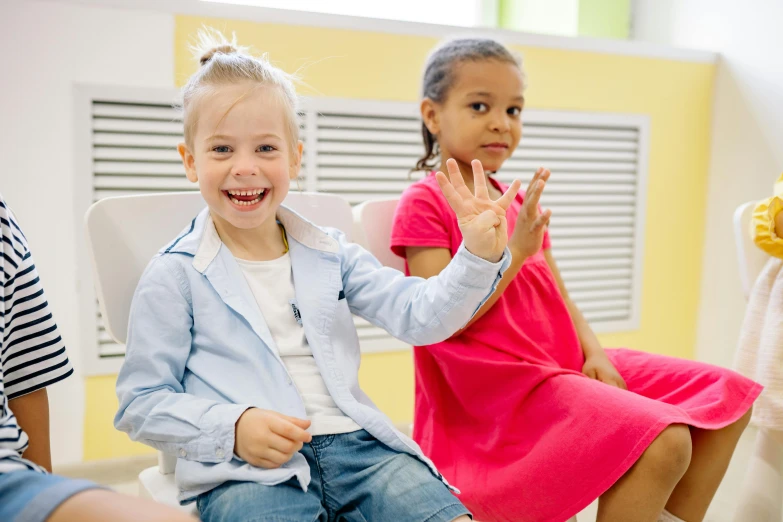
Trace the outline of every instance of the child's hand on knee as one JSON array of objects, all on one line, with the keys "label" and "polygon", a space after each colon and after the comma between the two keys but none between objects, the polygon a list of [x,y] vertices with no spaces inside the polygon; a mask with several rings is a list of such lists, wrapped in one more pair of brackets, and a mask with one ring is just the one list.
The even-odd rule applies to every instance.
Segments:
[{"label": "child's hand on knee", "polygon": [[627,391],[627,385],[614,366],[604,354],[588,357],[585,362],[582,373],[590,378],[622,389]]},{"label": "child's hand on knee", "polygon": [[294,454],[302,449],[304,443],[311,442],[312,436],[305,430],[311,425],[310,421],[287,416],[277,412],[255,408],[250,408],[242,414],[236,424],[234,454],[254,466],[270,469],[278,468],[290,460]]},{"label": "child's hand on knee", "polygon": [[550,171],[541,167],[534,175],[526,191],[522,207],[519,212],[513,232],[509,242],[509,248],[514,256],[525,258],[535,255],[542,247],[544,235],[551,216],[551,210],[548,209],[542,212],[539,207],[540,198],[550,175]]},{"label": "child's hand on knee", "polygon": [[520,185],[519,181],[515,180],[506,192],[496,201],[490,198],[482,165],[477,159],[472,162],[474,181],[474,195],[470,192],[463,179],[455,159],[449,159],[446,164],[450,179],[440,171],[436,173],[437,180],[444,195],[456,215],[465,246],[473,254],[492,262],[499,261],[508,242],[506,211],[515,197]]}]

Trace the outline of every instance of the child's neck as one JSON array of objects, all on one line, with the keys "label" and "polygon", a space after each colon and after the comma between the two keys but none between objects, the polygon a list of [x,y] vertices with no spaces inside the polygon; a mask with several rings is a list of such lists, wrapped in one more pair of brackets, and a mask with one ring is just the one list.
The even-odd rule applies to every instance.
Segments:
[{"label": "child's neck", "polygon": [[286,249],[281,230],[274,215],[258,227],[251,229],[242,229],[235,227],[220,217],[213,215],[213,220],[217,232],[221,240],[233,255],[237,258],[250,261],[267,261],[277,259],[284,255]]}]

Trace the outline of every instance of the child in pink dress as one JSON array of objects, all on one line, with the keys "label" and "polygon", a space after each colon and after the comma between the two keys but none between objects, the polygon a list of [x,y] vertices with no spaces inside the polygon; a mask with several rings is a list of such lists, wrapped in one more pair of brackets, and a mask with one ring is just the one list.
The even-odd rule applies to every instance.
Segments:
[{"label": "child in pink dress", "polygon": [[[600,496],[598,521],[701,521],[723,476],[761,386],[729,370],[695,362],[623,349],[603,349],[578,309],[569,298],[551,253],[546,227],[550,214],[537,206],[550,172],[539,168],[524,197],[522,191],[507,213],[513,262],[491,298],[461,332],[439,344],[415,348],[416,382],[414,437],[447,478],[463,492],[460,498],[480,521],[518,521],[559,522],[569,519]],[[488,172],[497,171],[518,145],[521,136],[524,81],[521,64],[504,46],[490,40],[468,39],[448,42],[431,54],[425,70],[421,109],[426,155],[416,167],[430,171],[454,158],[470,190],[472,183],[471,161],[478,158]],[[462,242],[458,225],[432,174],[410,187],[403,195],[394,218],[391,249],[404,258],[410,275],[429,277],[441,272]],[[489,176],[490,198],[507,188]]]}]

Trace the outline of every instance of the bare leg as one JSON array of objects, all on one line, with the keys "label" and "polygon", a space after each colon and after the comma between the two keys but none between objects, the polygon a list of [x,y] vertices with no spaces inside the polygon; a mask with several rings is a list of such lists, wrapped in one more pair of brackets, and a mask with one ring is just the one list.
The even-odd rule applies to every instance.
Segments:
[{"label": "bare leg", "polygon": [[689,428],[684,425],[673,425],[668,427],[655,439],[630,470],[599,499],[597,522],[656,522],[671,493],[688,468],[691,457],[691,441]]},{"label": "bare leg", "polygon": [[754,521],[759,522],[780,522],[783,517],[783,431],[774,431],[762,428],[758,432],[755,444],[754,453],[751,458],[741,493],[738,508],[734,518],[736,522]]},{"label": "bare leg", "polygon": [[736,422],[720,430],[706,430],[691,428],[692,454],[690,465],[687,471],[675,488],[665,506],[668,511],[686,522],[698,522],[703,520],[709,506],[725,474],[739,439],[749,422],[751,415],[750,410]]},{"label": "bare leg", "polygon": [[105,490],[96,489],[82,492],[75,495],[64,502],[50,516],[46,522],[103,522],[107,521],[120,522],[196,522],[195,518],[177,509],[159,504],[147,499],[132,497]]}]

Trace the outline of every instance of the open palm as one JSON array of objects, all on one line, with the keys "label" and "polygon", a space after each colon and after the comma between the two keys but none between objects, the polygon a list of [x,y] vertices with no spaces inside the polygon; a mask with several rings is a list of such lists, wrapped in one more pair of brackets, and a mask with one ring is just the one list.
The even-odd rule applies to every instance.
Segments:
[{"label": "open palm", "polygon": [[520,182],[516,179],[502,196],[496,200],[491,200],[487,187],[487,181],[480,161],[474,159],[471,164],[474,178],[474,194],[465,184],[456,161],[450,158],[446,163],[449,176],[441,172],[435,173],[438,183],[448,203],[456,215],[465,246],[473,254],[495,263],[501,258],[508,241],[508,228],[506,214],[520,187]]}]

